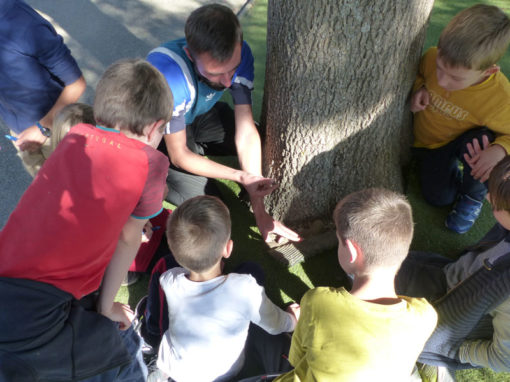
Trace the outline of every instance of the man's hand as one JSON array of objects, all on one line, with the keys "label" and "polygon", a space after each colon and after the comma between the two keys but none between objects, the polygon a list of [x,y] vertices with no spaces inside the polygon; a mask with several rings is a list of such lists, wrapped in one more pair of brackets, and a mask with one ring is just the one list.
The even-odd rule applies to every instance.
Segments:
[{"label": "man's hand", "polygon": [[270,242],[272,239],[270,234],[278,235],[276,241],[279,242],[283,239],[287,239],[291,241],[300,241],[301,239],[299,235],[295,232],[288,228],[280,222],[273,219],[265,210],[257,211],[254,207],[254,213],[256,221],[258,227],[262,237],[265,242]]},{"label": "man's hand", "polygon": [[468,154],[464,154],[464,158],[471,168],[471,174],[475,180],[476,179],[483,183],[488,179],[493,168],[499,161],[505,157],[506,151],[503,147],[497,144],[490,145],[488,137],[484,135],[482,138],[482,146],[477,139],[473,139],[473,142],[467,144]]},{"label": "man's hand", "polygon": [[251,198],[257,198],[267,196],[279,186],[274,179],[266,178],[261,176],[255,175],[248,173],[244,173],[241,177],[241,184],[245,187]]},{"label": "man's hand", "polygon": [[105,316],[111,320],[120,324],[120,330],[127,330],[131,325],[131,323],[134,317],[134,314],[129,305],[123,304],[118,302],[114,302],[109,311],[105,311],[98,312]]},{"label": "man's hand", "polygon": [[425,109],[429,103],[430,98],[429,93],[425,87],[422,87],[414,93],[411,98],[411,102],[410,109],[413,113],[421,111]]},{"label": "man's hand", "polygon": [[42,144],[46,141],[47,137],[43,135],[37,126],[33,125],[26,129],[18,135],[17,141],[15,141],[15,145],[19,147],[21,151],[35,152],[40,148]]}]

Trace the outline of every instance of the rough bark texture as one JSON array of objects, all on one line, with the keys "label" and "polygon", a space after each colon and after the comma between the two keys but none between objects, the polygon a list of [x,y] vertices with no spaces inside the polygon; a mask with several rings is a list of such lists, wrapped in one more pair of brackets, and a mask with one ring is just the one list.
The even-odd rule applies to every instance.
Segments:
[{"label": "rough bark texture", "polygon": [[336,202],[347,193],[366,187],[379,186],[402,191],[401,163],[409,148],[411,129],[407,100],[415,77],[425,35],[425,29],[434,0],[317,0],[311,1],[269,0],[266,75],[262,123],[266,130],[264,150],[264,166],[265,174],[278,180],[280,187],[265,201],[273,215],[294,227],[306,226],[308,222],[321,218],[329,219]]}]

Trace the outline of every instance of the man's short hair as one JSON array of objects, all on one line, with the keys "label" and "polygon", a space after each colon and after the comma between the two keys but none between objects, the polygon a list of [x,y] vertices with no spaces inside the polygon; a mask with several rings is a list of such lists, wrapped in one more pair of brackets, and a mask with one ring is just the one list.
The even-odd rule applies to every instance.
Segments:
[{"label": "man's short hair", "polygon": [[220,62],[224,62],[232,57],[236,44],[243,42],[243,36],[240,24],[236,16],[231,9],[226,6],[219,4],[207,4],[193,11],[188,18],[185,25],[185,35],[187,46],[192,56],[195,57],[203,53],[209,53],[212,58]]},{"label": "man's short hair", "polygon": [[222,201],[216,197],[204,195],[195,197],[184,202],[170,214],[167,227],[167,237],[169,246],[176,261],[185,269],[199,273],[208,270],[218,262],[227,243],[230,238],[231,228],[230,215],[228,209]]},{"label": "man's short hair", "polygon": [[137,135],[142,136],[144,132],[144,127],[160,120],[167,122],[171,119],[173,108],[173,97],[166,80],[160,72],[145,60],[141,59],[127,59],[118,61],[108,67],[97,85],[93,109],[97,124],[110,128],[117,127],[128,130]]},{"label": "man's short hair", "polygon": [[510,212],[510,156],[506,155],[492,170],[488,182],[488,188],[490,201],[493,209],[499,211],[505,211]]},{"label": "man's short hair", "polygon": [[349,194],[338,203],[334,211],[334,218],[339,238],[344,242],[348,239],[357,243],[360,247],[365,259],[365,271],[369,272],[374,269],[391,267],[400,265],[407,255],[413,234],[413,221],[411,207],[404,196],[389,190],[377,188],[370,188]]},{"label": "man's short hair", "polygon": [[453,67],[462,67],[475,70],[484,70],[497,63],[505,53],[510,41],[510,19],[499,7],[481,4],[477,4],[458,13],[448,24],[440,35],[438,46],[440,57],[449,65]]}]

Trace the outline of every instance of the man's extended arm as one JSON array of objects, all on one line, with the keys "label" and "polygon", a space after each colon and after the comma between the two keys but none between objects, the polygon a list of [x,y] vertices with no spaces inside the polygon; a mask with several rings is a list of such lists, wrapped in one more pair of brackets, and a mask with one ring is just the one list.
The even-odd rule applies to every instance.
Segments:
[{"label": "man's extended arm", "polygon": [[164,138],[171,162],[175,166],[194,174],[210,178],[218,178],[230,180],[243,184],[248,189],[253,190],[254,194],[259,196],[263,196],[273,191],[275,187],[273,180],[241,170],[234,169],[215,162],[192,152],[188,148],[186,144],[186,131],[182,130],[177,132],[165,135]]},{"label": "man's extended arm", "polygon": [[[86,84],[84,77],[80,76],[76,81],[64,87],[60,95],[53,106],[43,118],[38,122],[43,126],[51,129],[55,115],[61,108],[78,100],[85,90]],[[31,151],[37,150],[44,142],[48,138],[41,133],[36,125],[32,125],[18,135],[18,139],[15,143],[22,151],[26,150]]]},{"label": "man's extended arm", "polygon": [[[261,142],[259,133],[254,124],[251,105],[243,104],[245,105],[235,105],[234,111],[235,115],[236,130],[235,141],[240,164],[242,169],[249,173],[261,176]],[[263,239],[267,242],[270,238],[268,234],[273,233],[289,240],[296,241],[300,239],[296,233],[285,226],[280,222],[273,219],[266,211],[263,201],[263,196],[257,194],[250,188],[246,187],[250,197],[255,218]],[[273,188],[277,188],[275,184]]]}]

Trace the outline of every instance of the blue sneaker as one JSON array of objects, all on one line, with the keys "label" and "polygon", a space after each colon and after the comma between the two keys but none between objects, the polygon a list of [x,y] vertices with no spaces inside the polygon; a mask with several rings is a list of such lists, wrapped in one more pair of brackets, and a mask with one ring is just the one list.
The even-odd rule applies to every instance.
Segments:
[{"label": "blue sneaker", "polygon": [[445,221],[445,224],[448,229],[460,234],[466,233],[473,225],[480,214],[483,202],[474,199],[467,195],[459,195],[459,196],[452,210],[448,215]]}]

